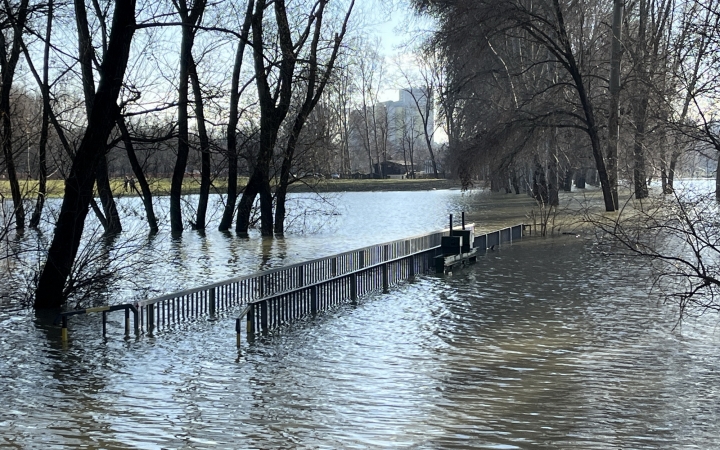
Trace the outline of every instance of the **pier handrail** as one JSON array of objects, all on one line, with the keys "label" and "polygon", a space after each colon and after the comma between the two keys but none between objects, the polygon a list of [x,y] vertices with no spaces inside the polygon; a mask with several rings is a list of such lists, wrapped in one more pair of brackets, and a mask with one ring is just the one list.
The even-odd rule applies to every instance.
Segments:
[{"label": "pier handrail", "polygon": [[[152,333],[157,329],[192,318],[215,316],[218,309],[229,310],[239,306],[245,306],[238,320],[253,311],[253,306],[261,303],[264,309],[268,302],[280,301],[281,297],[291,296],[301,291],[313,293],[343,279],[357,279],[374,270],[382,280],[381,284],[363,288],[365,293],[370,289],[381,289],[387,293],[389,285],[414,275],[416,256],[426,255],[432,258],[441,246],[442,237],[451,235],[449,227],[433,232],[391,241],[262,271],[130,303],[69,311],[59,314],[63,321],[63,338],[67,340],[67,320],[70,316],[95,312],[103,312],[103,335],[106,330],[106,313],[125,309],[125,334],[129,334],[129,313],[133,312],[136,335],[143,330]],[[524,230],[524,224],[514,226],[475,236],[470,246],[485,248],[521,237]],[[354,280],[350,285],[350,298],[355,299],[361,292],[360,285]],[[476,228],[474,223],[466,224],[452,226],[453,230]],[[397,270],[405,271],[401,278],[388,275],[389,266],[398,266],[391,270],[394,275]],[[419,263],[417,270],[427,270],[428,266]]]},{"label": "pier handrail", "polygon": [[[290,265],[274,268],[267,269],[262,271],[227,279],[221,281],[184,290],[166,294],[149,299],[139,301],[134,303],[138,307],[147,306],[158,302],[196,293],[223,286],[228,284],[284,271],[289,271],[301,266],[308,266],[320,262],[354,254],[359,252],[371,250],[381,247],[420,238],[424,238],[433,235],[443,236],[449,233],[449,228],[444,229],[425,234],[420,234],[405,238],[355,249],[341,253],[296,263]],[[437,245],[424,249],[429,250],[440,245],[438,241]],[[474,223],[464,225],[467,227],[474,227]],[[452,227],[454,229],[460,229],[460,225]],[[373,265],[381,264],[380,262]]]}]

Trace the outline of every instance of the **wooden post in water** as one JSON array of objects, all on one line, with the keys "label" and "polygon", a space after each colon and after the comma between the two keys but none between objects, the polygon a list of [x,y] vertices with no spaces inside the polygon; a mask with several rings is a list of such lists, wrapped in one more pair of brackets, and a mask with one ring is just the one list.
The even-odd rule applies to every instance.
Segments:
[{"label": "wooden post in water", "polygon": [[135,333],[136,337],[138,337],[140,333],[140,323],[141,321],[140,312],[137,308],[133,308],[134,326]]},{"label": "wooden post in water", "polygon": [[453,223],[453,216],[451,213],[449,216],[449,223],[450,235],[452,235]]},{"label": "wooden post in water", "polygon": [[317,314],[317,285],[313,285],[311,288],[311,314],[314,314],[313,315]]},{"label": "wooden post in water", "polygon": [[236,331],[236,344],[239,349],[241,346],[241,318],[237,317],[239,318],[236,318],[236,327],[235,325]]},{"label": "wooden post in water", "polygon": [[388,265],[389,264],[386,263],[382,264],[382,275],[383,293],[387,294],[388,292],[389,294],[389,270]]},{"label": "wooden post in water", "polygon": [[260,327],[263,332],[267,330],[268,326],[268,308],[267,301],[262,301],[260,304]]},{"label": "wooden post in water", "polygon": [[357,273],[352,273],[350,276],[350,295],[352,302],[356,302],[358,297],[357,294]]},{"label": "wooden post in water", "polygon": [[212,318],[216,315],[216,297],[215,288],[211,288],[209,291],[209,313]]},{"label": "wooden post in water", "polygon": [[107,327],[107,316],[106,311],[102,311],[102,319],[103,337],[107,336],[106,335]]},{"label": "wooden post in water", "polygon": [[249,307],[248,311],[246,315],[246,325],[248,336],[254,335],[255,331],[254,329],[255,319],[255,309],[254,304],[250,304]]},{"label": "wooden post in water", "polygon": [[61,340],[64,345],[68,342],[68,321],[67,316],[62,316],[61,321],[62,319],[61,332]]},{"label": "wooden post in water", "polygon": [[148,329],[148,333],[152,334],[155,328],[155,305],[153,304],[149,304],[151,305],[147,305],[147,315],[148,325],[147,323]]},{"label": "wooden post in water", "polygon": [[464,210],[461,214],[461,220],[462,230],[465,230],[465,214]]}]

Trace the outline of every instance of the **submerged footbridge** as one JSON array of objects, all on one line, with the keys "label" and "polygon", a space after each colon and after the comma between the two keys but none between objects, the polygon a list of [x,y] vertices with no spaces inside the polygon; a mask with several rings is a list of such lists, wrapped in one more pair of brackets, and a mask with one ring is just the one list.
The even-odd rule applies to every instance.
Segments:
[{"label": "submerged footbridge", "polygon": [[451,214],[449,227],[435,232],[367,247],[288,266],[264,271],[133,303],[68,311],[60,314],[63,341],[68,339],[68,318],[79,314],[102,313],[103,334],[107,333],[107,314],[116,311],[125,311],[125,335],[131,334],[130,320],[132,315],[134,334],[139,335],[161,332],[179,324],[240,310],[235,325],[238,346],[243,330],[250,336],[271,330],[348,302],[355,302],[359,298],[374,292],[388,292],[391,286],[427,272],[450,273],[455,267],[474,262],[476,256],[487,250],[522,238],[527,226],[521,224],[488,233],[475,234],[475,224],[464,224],[464,214],[460,226],[453,226]]}]

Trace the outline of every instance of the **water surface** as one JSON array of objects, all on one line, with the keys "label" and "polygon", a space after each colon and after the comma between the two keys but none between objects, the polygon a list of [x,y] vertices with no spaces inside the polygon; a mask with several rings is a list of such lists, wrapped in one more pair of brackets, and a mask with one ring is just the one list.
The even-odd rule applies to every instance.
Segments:
[{"label": "water surface", "polygon": [[[417,448],[572,449],[665,448],[710,449],[720,446],[720,355],[716,316],[707,315],[675,327],[676,312],[645,288],[649,273],[639,260],[604,253],[585,238],[566,237],[529,240],[488,253],[477,264],[450,277],[427,275],[394,288],[386,295],[374,295],[246,344],[240,353],[235,347],[233,316],[186,325],[152,337],[123,340],[119,323],[113,322],[107,339],[100,338],[98,317],[89,316],[73,322],[68,349],[61,347],[58,330],[26,315],[4,315],[0,337],[0,374],[6,385],[0,393],[0,447],[15,448]],[[440,217],[457,203],[441,201]],[[356,233],[345,231],[348,241]]]}]

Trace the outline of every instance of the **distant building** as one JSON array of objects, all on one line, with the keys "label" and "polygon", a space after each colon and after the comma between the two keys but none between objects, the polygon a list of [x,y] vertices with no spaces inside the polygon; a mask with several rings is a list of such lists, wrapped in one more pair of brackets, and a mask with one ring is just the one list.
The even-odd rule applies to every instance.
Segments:
[{"label": "distant building", "polygon": [[[371,157],[373,174],[379,174],[381,167],[378,160],[401,162],[403,166],[407,166],[407,173],[423,169],[425,161],[429,159],[425,135],[423,117],[427,117],[427,132],[432,133],[434,129],[434,111],[432,98],[428,98],[427,89],[421,88],[398,89],[398,100],[383,102],[370,106],[373,110],[366,115],[375,123],[365,125],[365,115],[361,109],[351,112],[351,128],[348,142],[352,153],[352,169],[364,172],[368,170]],[[382,170],[382,174],[389,175],[386,170]],[[383,165],[382,169],[389,168]]]},{"label": "distant building", "polygon": [[412,139],[417,150],[425,147],[425,133],[423,129],[423,117],[427,117],[427,132],[432,134],[434,127],[434,111],[432,99],[428,99],[427,90],[423,88],[408,88],[399,90],[399,100],[383,102],[382,104],[386,109],[389,123],[388,140],[395,149],[402,150],[403,144],[407,149]]}]

